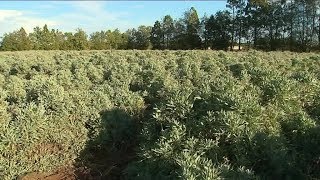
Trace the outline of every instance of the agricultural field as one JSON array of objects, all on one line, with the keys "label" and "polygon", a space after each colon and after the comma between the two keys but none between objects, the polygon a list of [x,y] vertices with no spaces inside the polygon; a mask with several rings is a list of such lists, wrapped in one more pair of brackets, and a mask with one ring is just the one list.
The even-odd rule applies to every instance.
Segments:
[{"label": "agricultural field", "polygon": [[272,52],[251,51],[247,52],[200,51],[139,51],[135,50],[121,51],[44,51],[0,52],[0,179],[6,180],[17,179],[27,179],[33,176],[42,179],[52,176],[62,179],[189,179],[320,179],[320,55],[312,53]]}]

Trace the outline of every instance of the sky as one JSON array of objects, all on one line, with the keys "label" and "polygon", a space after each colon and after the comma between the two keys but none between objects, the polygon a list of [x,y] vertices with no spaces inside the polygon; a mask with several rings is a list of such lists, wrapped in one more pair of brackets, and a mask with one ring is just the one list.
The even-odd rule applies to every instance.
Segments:
[{"label": "sky", "polygon": [[117,28],[124,31],[130,28],[135,28],[141,25],[148,25],[152,26],[156,20],[161,20],[164,16],[168,14],[175,18],[181,18],[184,12],[192,7],[195,7],[198,13],[199,17],[201,17],[205,14],[210,15],[220,10],[226,9],[226,1],[187,1],[0,1],[0,36],[7,32],[11,32],[20,28],[23,27],[30,33],[37,26],[43,27],[46,23],[50,29],[58,29],[64,32],[74,32],[78,27],[89,33],[104,30]]}]

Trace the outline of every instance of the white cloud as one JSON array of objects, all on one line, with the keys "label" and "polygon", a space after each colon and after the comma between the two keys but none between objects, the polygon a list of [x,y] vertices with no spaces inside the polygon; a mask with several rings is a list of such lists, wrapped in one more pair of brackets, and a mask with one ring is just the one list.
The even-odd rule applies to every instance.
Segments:
[{"label": "white cloud", "polygon": [[90,33],[97,31],[113,28],[119,27],[120,30],[125,30],[124,26],[128,25],[127,18],[130,14],[127,12],[111,11],[106,8],[109,2],[95,1],[75,1],[71,2],[61,2],[65,5],[68,5],[72,11],[65,13],[59,14],[53,19],[58,22],[59,26],[58,28],[64,31],[73,31],[77,28],[81,28]]},{"label": "white cloud", "polygon": [[2,26],[0,30],[0,36],[1,36],[5,33],[15,31],[13,30],[17,30],[21,27],[24,27],[27,32],[32,32],[33,28],[37,26],[44,26],[42,25],[46,24],[49,26],[53,26],[57,25],[57,22],[43,18],[38,17],[33,14],[26,11],[10,10],[1,10],[0,8],[0,24],[2,24]]},{"label": "white cloud", "polygon": [[14,17],[21,16],[22,14],[22,12],[15,10],[0,10],[0,21],[4,21],[6,19]]},{"label": "white cloud", "polygon": [[[62,2],[48,2],[45,4],[38,4],[36,8],[42,11],[38,11],[29,9],[23,10],[0,10],[0,22],[1,26],[0,31],[0,38],[5,33],[17,30],[21,27],[24,27],[27,32],[32,32],[33,28],[37,26],[42,27],[45,23],[50,28],[58,29],[65,32],[74,32],[77,28],[81,28],[90,33],[96,31],[119,28],[122,32],[134,26],[132,21],[128,21],[130,14],[125,11],[113,11],[109,6],[111,2],[95,1],[70,1],[66,2],[60,1]],[[137,6],[136,8],[141,8],[141,6]],[[63,10],[62,10],[58,7],[63,7]]]}]

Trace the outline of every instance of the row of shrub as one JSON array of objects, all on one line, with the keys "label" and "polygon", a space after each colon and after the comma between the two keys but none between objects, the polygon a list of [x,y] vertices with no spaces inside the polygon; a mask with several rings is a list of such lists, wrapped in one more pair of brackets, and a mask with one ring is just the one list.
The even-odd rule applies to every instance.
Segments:
[{"label": "row of shrub", "polygon": [[[97,172],[93,178],[159,179],[320,179],[320,130],[319,126],[320,104],[320,56],[316,54],[301,54],[286,52],[265,53],[254,51],[240,53],[199,51],[30,51],[17,53],[3,52],[0,56],[0,179],[13,179],[25,173],[37,171],[49,172],[63,166],[87,167],[92,173]],[[115,152],[125,152],[116,160],[112,159]],[[134,157],[122,156],[128,153]]]}]

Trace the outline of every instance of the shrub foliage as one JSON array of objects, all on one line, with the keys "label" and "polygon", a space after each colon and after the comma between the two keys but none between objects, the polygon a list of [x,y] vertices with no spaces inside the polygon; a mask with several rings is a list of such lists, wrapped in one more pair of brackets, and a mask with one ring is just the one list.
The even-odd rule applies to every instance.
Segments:
[{"label": "shrub foliage", "polygon": [[[320,56],[316,54],[276,53],[264,53],[255,51],[238,53],[199,51],[31,51],[15,53],[3,52],[0,56],[0,179],[14,179],[18,176],[28,172],[41,171],[48,172],[62,166],[85,166],[102,177],[112,176],[125,179],[300,179],[316,179],[320,178]],[[134,157],[124,156],[128,160],[116,168],[110,169],[106,161],[114,152],[128,152]],[[93,158],[97,153],[102,159]]]}]

